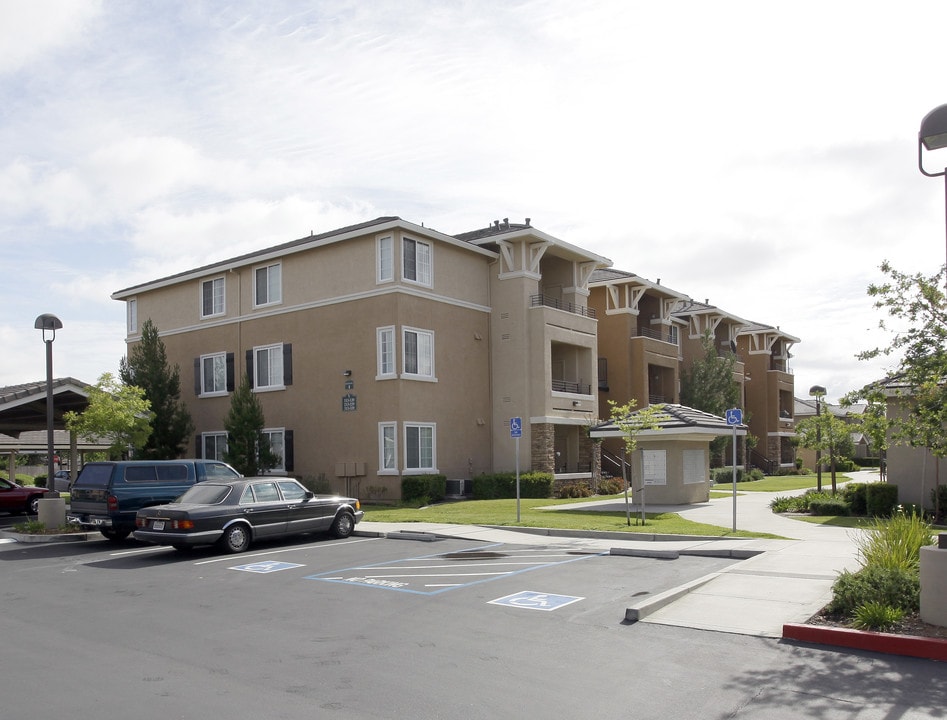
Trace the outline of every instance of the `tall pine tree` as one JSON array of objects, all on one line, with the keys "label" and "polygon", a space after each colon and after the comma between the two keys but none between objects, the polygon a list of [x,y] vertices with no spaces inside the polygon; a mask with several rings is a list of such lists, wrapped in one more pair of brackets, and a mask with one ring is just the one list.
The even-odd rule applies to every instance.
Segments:
[{"label": "tall pine tree", "polygon": [[267,438],[262,431],[265,425],[264,413],[260,402],[250,389],[246,376],[232,396],[230,409],[223,424],[228,434],[227,449],[223,458],[242,475],[250,477],[259,475],[276,466],[280,459],[272,450]]},{"label": "tall pine tree", "polygon": [[169,367],[165,346],[159,337],[157,328],[149,317],[142,326],[141,339],[120,362],[120,378],[125,385],[133,385],[141,388],[150,404],[152,415],[152,432],[144,445],[135,448],[135,456],[141,459],[173,459],[184,456],[194,429],[190,414],[180,398],[180,370],[178,366]]}]

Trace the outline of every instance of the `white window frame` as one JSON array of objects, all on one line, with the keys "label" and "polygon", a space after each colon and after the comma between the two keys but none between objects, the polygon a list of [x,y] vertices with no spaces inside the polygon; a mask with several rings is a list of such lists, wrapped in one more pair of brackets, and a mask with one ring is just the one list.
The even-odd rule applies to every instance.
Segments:
[{"label": "white window frame", "polygon": [[[224,315],[226,304],[225,292],[226,288],[224,275],[219,277],[205,280],[200,283],[200,310],[202,318],[207,318],[216,317]],[[205,312],[205,300],[206,288],[210,286],[211,311],[209,313]]]},{"label": "white window frame", "polygon": [[[254,391],[261,391],[280,390],[285,389],[283,373],[283,343],[253,347],[253,365]],[[266,352],[270,371],[265,379],[261,379],[260,366],[260,354]]]},{"label": "white window frame", "polygon": [[393,378],[397,376],[395,330],[395,326],[377,327],[376,334],[377,358],[377,374],[376,379]]},{"label": "white window frame", "polygon": [[135,298],[128,299],[126,304],[127,326],[127,331],[129,335],[133,335],[139,333],[137,299]]},{"label": "white window frame", "polygon": [[[437,473],[436,444],[436,423],[405,422],[403,428],[404,464],[404,471],[412,473]],[[418,466],[409,466],[412,445],[409,442],[409,433],[418,430],[418,444],[417,452],[419,460]],[[422,459],[421,444],[424,440],[422,431],[430,431],[430,465],[422,465]]]},{"label": "white window frame", "polygon": [[376,277],[377,283],[393,282],[394,278],[394,238],[390,235],[378,237],[376,240]]},{"label": "white window frame", "polygon": [[398,474],[398,455],[397,432],[397,423],[393,422],[380,422],[378,425],[378,449],[379,453],[378,462],[378,475],[394,475]]},{"label": "white window frame", "polygon": [[[403,237],[402,242],[402,258],[401,267],[403,280],[409,282],[429,287],[433,286],[433,245],[429,242],[409,237]],[[415,263],[413,273],[414,277],[410,277],[409,269],[407,264],[409,254],[407,250],[408,245],[413,245]]]},{"label": "white window frame", "polygon": [[[281,281],[281,262],[267,264],[254,267],[253,272],[253,297],[254,307],[264,307],[278,304],[282,302]],[[266,282],[265,290],[266,296],[262,302],[258,301],[260,294],[260,271],[265,271],[264,275]]]},{"label": "white window frame", "polygon": [[285,428],[264,428],[260,433],[266,436],[270,444],[271,450],[274,450],[274,436],[279,438],[278,450],[275,450],[279,456],[279,463],[267,472],[285,473]]},{"label": "white window frame", "polygon": [[[228,435],[225,430],[224,432],[203,432],[201,435],[201,454],[204,460],[215,460],[223,462],[225,453],[227,452],[228,444]],[[215,456],[209,457],[207,454],[207,442],[212,439],[216,442],[214,443],[216,452]]]},{"label": "white window frame", "polygon": [[[225,395],[227,394],[227,352],[219,353],[205,354],[200,357],[200,370],[201,376],[200,381],[201,393],[201,397],[207,397]],[[214,382],[212,388],[208,389],[208,379],[206,361],[213,361],[213,378]],[[216,380],[222,379],[222,387],[217,387]]]},{"label": "white window frame", "polygon": [[[433,331],[406,326],[402,328],[401,336],[402,340],[402,350],[401,354],[402,364],[402,378],[436,381],[435,370],[435,337]],[[410,335],[415,336],[416,340],[414,344],[417,348],[417,372],[410,372],[409,367],[408,349],[410,344],[408,337]]]}]

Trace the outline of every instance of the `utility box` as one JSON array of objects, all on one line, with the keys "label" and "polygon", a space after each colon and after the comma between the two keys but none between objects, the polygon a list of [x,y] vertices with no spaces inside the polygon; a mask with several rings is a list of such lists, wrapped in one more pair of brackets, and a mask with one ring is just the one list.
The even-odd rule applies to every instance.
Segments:
[{"label": "utility box", "polygon": [[338,477],[358,477],[366,475],[366,463],[363,461],[348,461],[336,463],[335,474]]}]

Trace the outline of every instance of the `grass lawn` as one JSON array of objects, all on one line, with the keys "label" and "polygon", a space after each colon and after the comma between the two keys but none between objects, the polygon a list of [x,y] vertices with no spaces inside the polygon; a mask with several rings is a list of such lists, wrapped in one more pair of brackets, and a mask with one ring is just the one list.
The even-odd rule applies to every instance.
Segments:
[{"label": "grass lawn", "polygon": [[[407,523],[422,522],[473,525],[534,527],[580,530],[685,535],[776,538],[780,536],[742,531],[734,533],[728,528],[687,521],[675,513],[647,513],[645,525],[636,525],[634,512],[629,527],[624,510],[604,512],[571,509],[558,511],[554,506],[578,503],[577,499],[520,499],[520,521],[516,522],[516,499],[464,501],[417,508],[382,506],[363,506],[366,521]],[[597,497],[588,501],[598,501],[609,498]]]},{"label": "grass lawn", "polygon": [[[737,483],[737,492],[780,492],[813,488],[817,486],[818,480],[816,475],[788,475],[786,476],[769,476],[757,481],[750,481]],[[719,492],[730,489],[732,495],[732,483],[725,482],[714,485],[712,490]],[[831,480],[823,472],[823,489],[831,487]],[[837,483],[847,482],[852,478],[839,474],[836,477]]]},{"label": "grass lawn", "polygon": [[[838,527],[857,529],[875,529],[886,522],[885,519],[851,516],[815,516],[798,514],[800,515],[787,515],[786,517],[797,520],[814,524],[819,524]],[[947,526],[932,525],[933,531],[935,533],[947,531]]]}]

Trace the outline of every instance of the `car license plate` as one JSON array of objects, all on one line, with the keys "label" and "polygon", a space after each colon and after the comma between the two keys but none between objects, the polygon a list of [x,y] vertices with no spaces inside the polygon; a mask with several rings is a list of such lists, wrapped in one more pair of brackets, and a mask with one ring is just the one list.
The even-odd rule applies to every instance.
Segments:
[{"label": "car license plate", "polygon": [[161,520],[155,520],[153,523],[153,530],[159,531],[164,530],[165,526],[165,521]]}]

